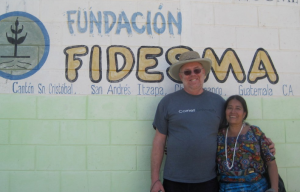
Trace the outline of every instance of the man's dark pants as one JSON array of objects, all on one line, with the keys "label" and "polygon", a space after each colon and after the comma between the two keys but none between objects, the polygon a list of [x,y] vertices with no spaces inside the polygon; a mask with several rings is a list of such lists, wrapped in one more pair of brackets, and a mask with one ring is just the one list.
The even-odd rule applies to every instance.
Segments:
[{"label": "man's dark pants", "polygon": [[185,183],[175,182],[165,179],[164,180],[163,184],[165,191],[166,192],[218,192],[218,182],[217,178],[214,178],[214,179],[201,183]]}]

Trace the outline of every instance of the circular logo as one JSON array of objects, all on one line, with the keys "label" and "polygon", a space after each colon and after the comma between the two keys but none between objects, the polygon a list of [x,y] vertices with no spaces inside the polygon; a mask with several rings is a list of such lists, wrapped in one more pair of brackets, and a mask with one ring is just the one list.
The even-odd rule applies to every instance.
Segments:
[{"label": "circular logo", "polygon": [[46,29],[43,24],[39,19],[32,15],[25,12],[16,11],[4,14],[0,16],[0,76],[7,79],[14,80],[18,80],[26,78],[32,75],[38,71],[43,65],[48,57],[50,45],[50,41],[49,36]]}]

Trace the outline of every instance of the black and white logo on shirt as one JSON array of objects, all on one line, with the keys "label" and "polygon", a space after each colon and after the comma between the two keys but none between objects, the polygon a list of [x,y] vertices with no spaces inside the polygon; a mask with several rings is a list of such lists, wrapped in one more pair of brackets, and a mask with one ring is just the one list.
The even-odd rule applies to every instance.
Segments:
[{"label": "black and white logo on shirt", "polygon": [[196,109],[187,109],[185,110],[180,110],[177,112],[182,113],[192,113],[196,112]]}]

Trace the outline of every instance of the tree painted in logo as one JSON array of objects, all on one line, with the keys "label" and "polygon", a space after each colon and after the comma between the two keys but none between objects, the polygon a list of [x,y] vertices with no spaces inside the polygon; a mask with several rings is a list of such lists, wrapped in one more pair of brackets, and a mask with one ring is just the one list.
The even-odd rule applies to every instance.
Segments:
[{"label": "tree painted in logo", "polygon": [[2,56],[0,57],[11,58],[30,58],[30,56],[17,56],[17,47],[18,45],[23,43],[27,35],[27,32],[26,35],[19,38],[18,39],[18,34],[20,34],[23,30],[23,26],[22,24],[22,29],[18,29],[19,24],[18,17],[17,18],[15,22],[15,28],[14,30],[12,24],[11,27],[11,32],[15,35],[14,39],[13,37],[9,37],[6,32],[6,36],[9,43],[14,44],[14,56]]}]

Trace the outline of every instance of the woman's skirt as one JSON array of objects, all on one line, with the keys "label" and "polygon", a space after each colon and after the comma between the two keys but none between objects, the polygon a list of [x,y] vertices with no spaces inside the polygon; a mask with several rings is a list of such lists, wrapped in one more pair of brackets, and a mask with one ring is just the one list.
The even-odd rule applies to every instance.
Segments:
[{"label": "woman's skirt", "polygon": [[268,184],[266,179],[264,177],[256,182],[244,182],[236,183],[224,182],[220,181],[220,192],[265,192],[268,188]]}]

